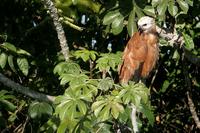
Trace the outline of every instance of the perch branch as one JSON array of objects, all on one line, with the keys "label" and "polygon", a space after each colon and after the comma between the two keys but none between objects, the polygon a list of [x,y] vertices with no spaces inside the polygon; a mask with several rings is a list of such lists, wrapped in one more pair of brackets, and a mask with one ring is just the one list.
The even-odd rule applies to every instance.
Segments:
[{"label": "perch branch", "polygon": [[[198,66],[200,66],[200,58],[196,57],[193,53],[188,50],[183,46],[184,42],[184,40],[183,36],[182,36],[176,32],[177,33],[172,33],[165,30],[159,27],[156,27],[158,33],[160,37],[165,38],[163,39],[169,40],[170,45],[173,46],[175,44],[179,44],[180,48],[182,48],[184,52],[182,61],[183,61],[184,65],[183,63],[183,72],[185,76],[186,85],[189,89],[190,91],[191,89],[191,82],[188,76],[188,71],[185,67],[187,66],[185,59],[186,59],[192,63]],[[197,112],[195,110],[195,106],[192,100],[192,99],[189,94],[189,91],[187,91],[187,96],[189,108],[196,125],[198,126],[196,127],[200,129],[200,123],[199,119],[197,115]]]},{"label": "perch branch", "polygon": [[30,89],[29,87],[25,87],[17,83],[16,83],[8,78],[2,74],[0,72],[0,82],[4,85],[10,88],[11,88],[16,91],[21,93],[34,99],[40,100],[43,101],[50,102],[50,103],[54,101],[55,99],[55,97],[53,96],[43,94]]},{"label": "perch branch", "polygon": [[69,58],[69,49],[65,35],[63,28],[60,22],[59,23],[59,18],[57,9],[54,4],[51,0],[43,0],[44,4],[48,9],[50,12],[50,16],[52,17],[53,21],[58,37],[61,48],[61,51],[64,56],[65,60],[67,61]]},{"label": "perch branch", "polygon": [[182,36],[176,32],[177,33],[172,33],[168,31],[157,26],[156,29],[160,37],[164,38],[164,39],[169,41],[169,42],[172,47],[174,44],[179,44],[180,48],[182,48],[183,49],[185,53],[185,58],[186,56],[187,60],[194,64],[198,66],[200,66],[200,58],[196,57],[193,53],[189,51],[183,46],[184,42],[184,40],[183,36]]}]

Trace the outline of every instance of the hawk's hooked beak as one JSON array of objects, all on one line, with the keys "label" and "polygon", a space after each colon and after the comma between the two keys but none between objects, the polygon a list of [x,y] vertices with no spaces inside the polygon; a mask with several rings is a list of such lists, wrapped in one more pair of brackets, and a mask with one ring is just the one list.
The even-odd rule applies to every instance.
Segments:
[{"label": "hawk's hooked beak", "polygon": [[138,30],[140,33],[144,31],[143,30],[141,26],[138,26]]}]

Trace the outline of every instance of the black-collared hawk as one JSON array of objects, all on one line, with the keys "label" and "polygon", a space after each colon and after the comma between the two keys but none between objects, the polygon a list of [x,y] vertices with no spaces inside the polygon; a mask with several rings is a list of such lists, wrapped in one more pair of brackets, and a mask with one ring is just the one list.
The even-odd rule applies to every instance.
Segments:
[{"label": "black-collared hawk", "polygon": [[150,17],[147,16],[140,18],[137,24],[138,24],[138,32],[134,33],[134,34],[128,42],[123,53],[123,54],[122,58],[123,62],[121,65],[119,72],[119,77],[120,83],[126,83],[130,80],[131,80],[133,76],[137,76],[137,78],[146,78],[152,70],[154,67],[159,57],[158,37],[158,35],[156,31],[156,27],[155,20]]}]

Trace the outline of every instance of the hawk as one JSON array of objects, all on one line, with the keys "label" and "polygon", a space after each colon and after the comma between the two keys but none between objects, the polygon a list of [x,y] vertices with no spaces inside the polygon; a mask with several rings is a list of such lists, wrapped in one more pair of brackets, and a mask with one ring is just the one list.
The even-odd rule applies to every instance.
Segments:
[{"label": "hawk", "polygon": [[142,78],[148,77],[149,73],[151,72],[155,65],[159,57],[158,37],[158,34],[156,30],[156,26],[155,21],[153,18],[147,16],[143,16],[145,17],[140,18],[137,24],[138,24],[138,32],[134,33],[134,34],[128,42],[123,53],[123,54],[122,58],[123,62],[121,65],[119,72],[119,77],[120,83],[127,83],[133,76],[137,76],[137,79]]}]

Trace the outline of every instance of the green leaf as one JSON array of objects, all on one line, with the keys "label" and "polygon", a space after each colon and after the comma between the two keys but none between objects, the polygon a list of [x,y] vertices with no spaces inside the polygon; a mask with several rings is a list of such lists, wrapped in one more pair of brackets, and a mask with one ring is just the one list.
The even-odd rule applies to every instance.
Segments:
[{"label": "green leaf", "polygon": [[161,0],[157,8],[157,11],[159,15],[159,18],[162,20],[164,20],[166,9],[167,11],[168,0]]},{"label": "green leaf", "polygon": [[101,111],[99,114],[98,118],[102,121],[108,120],[110,117],[110,106],[105,106]]},{"label": "green leaf", "polygon": [[141,106],[140,110],[147,118],[148,119],[150,124],[152,125],[150,126],[153,126],[155,119],[153,112],[150,106],[148,106],[145,104],[141,104],[140,108]]},{"label": "green leaf", "polygon": [[13,55],[9,55],[8,58],[8,63],[12,71],[16,73],[16,71],[13,61]]},{"label": "green leaf", "polygon": [[144,10],[143,8],[144,13],[150,16],[155,17],[155,9],[151,6],[145,6]]},{"label": "green leaf", "polygon": [[167,80],[165,80],[160,91],[160,92],[165,93],[170,84],[171,83]]},{"label": "green leaf", "polygon": [[184,33],[183,32],[183,36],[185,43],[185,48],[190,51],[194,49],[194,44],[193,40],[188,34]]},{"label": "green leaf", "polygon": [[72,0],[73,5],[76,5],[78,0]]},{"label": "green leaf", "polygon": [[141,9],[135,4],[134,3],[135,9],[134,7],[135,12],[139,18],[143,17],[144,15]]},{"label": "green leaf", "polygon": [[52,115],[53,111],[52,107],[47,103],[43,102],[33,102],[29,107],[28,112],[31,118],[35,119],[36,118],[40,118],[44,115],[46,114],[47,115]]},{"label": "green leaf", "polygon": [[0,93],[0,100],[10,99],[14,99],[15,98],[14,95],[10,95],[8,91],[4,90],[1,90]]},{"label": "green leaf", "polygon": [[85,115],[87,110],[86,104],[81,100],[80,99],[77,103],[77,107],[83,115]]},{"label": "green leaf", "polygon": [[134,32],[138,31],[137,30],[136,22],[134,21],[135,19],[135,10],[133,9],[130,14],[128,20],[128,26],[127,24],[128,33],[130,37],[133,36]]},{"label": "green leaf", "polygon": [[7,60],[8,57],[6,53],[1,53],[0,56],[0,65],[2,69],[5,67]]},{"label": "green leaf", "polygon": [[19,68],[26,77],[28,75],[29,67],[28,60],[25,58],[17,58],[17,63]]},{"label": "green leaf", "polygon": [[187,5],[193,6],[193,0],[187,0],[185,1],[189,4]]},{"label": "green leaf", "polygon": [[17,51],[18,54],[30,56],[32,55],[28,52],[22,49],[18,48]]},{"label": "green leaf", "polygon": [[112,23],[115,19],[116,18],[119,16],[120,16],[120,14],[119,10],[114,10],[116,11],[111,11],[106,14],[103,19],[103,23],[104,25],[108,25]]},{"label": "green leaf", "polygon": [[152,0],[151,5],[152,3],[152,7],[156,7],[161,1],[162,0]]},{"label": "green leaf", "polygon": [[176,60],[179,60],[180,58],[180,56],[177,50],[175,50],[173,55],[172,58]]},{"label": "green leaf", "polygon": [[92,110],[94,111],[94,115],[97,117],[102,109],[106,104],[107,103],[103,100],[99,101],[97,101],[92,104]]},{"label": "green leaf", "polygon": [[175,1],[174,0],[170,0],[168,6],[168,10],[171,15],[174,16],[178,13],[178,7],[175,5]]},{"label": "green leaf", "polygon": [[0,100],[0,107],[3,108],[8,111],[13,112],[16,110],[16,106],[12,103],[10,101],[3,99],[5,100]]},{"label": "green leaf", "polygon": [[111,109],[111,113],[114,118],[117,119],[120,113],[122,113],[124,110],[123,106],[120,104],[116,102],[117,103],[113,105]]},{"label": "green leaf", "polygon": [[108,78],[102,79],[101,79],[98,85],[98,88],[101,90],[107,91],[112,88],[112,87],[114,83],[112,79],[107,77]]},{"label": "green leaf", "polygon": [[123,29],[123,25],[124,19],[123,15],[120,14],[120,15],[113,20],[111,27],[113,29],[111,29],[113,34],[116,35],[120,33]]},{"label": "green leaf", "polygon": [[53,72],[54,72],[54,74],[62,75],[63,74],[78,74],[82,71],[81,70],[80,66],[76,63],[68,61],[69,62],[62,62],[56,65]]},{"label": "green leaf", "polygon": [[16,52],[18,50],[16,48],[13,44],[6,42],[1,45],[6,49],[10,51]]},{"label": "green leaf", "polygon": [[188,3],[187,3],[183,0],[177,0],[178,3],[180,7],[185,14],[187,14],[189,8]]}]

